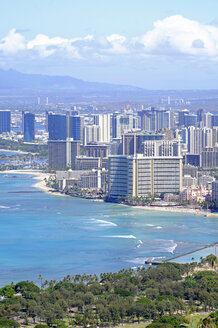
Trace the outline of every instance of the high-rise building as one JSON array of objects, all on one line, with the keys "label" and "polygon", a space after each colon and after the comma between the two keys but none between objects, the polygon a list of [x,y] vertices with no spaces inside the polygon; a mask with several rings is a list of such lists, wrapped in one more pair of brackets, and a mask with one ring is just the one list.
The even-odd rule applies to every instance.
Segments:
[{"label": "high-rise building", "polygon": [[207,148],[203,148],[201,154],[201,164],[202,168],[206,169],[209,168],[217,168],[218,166],[218,147],[205,147]]},{"label": "high-rise building", "polygon": [[66,115],[60,114],[55,114],[50,112],[49,111],[47,115],[48,119],[48,126],[49,140],[66,140],[67,136],[67,120]]},{"label": "high-rise building", "polygon": [[218,146],[218,126],[214,127],[213,126],[212,133],[212,147],[217,146]]},{"label": "high-rise building", "polygon": [[133,115],[131,114],[119,114],[115,113],[112,117],[112,137],[115,138],[121,138],[122,134],[129,131],[133,129]]},{"label": "high-rise building", "polygon": [[98,143],[100,140],[100,126],[98,125],[87,125],[85,126],[84,127],[84,145],[87,145],[91,143]]},{"label": "high-rise building", "polygon": [[84,155],[87,157],[94,157],[107,158],[109,155],[109,145],[86,145],[88,146],[84,146]]},{"label": "high-rise building", "polygon": [[66,139],[68,140],[51,140],[48,142],[49,158],[49,168],[54,169],[63,169],[68,167],[69,168],[75,169],[76,157],[79,156],[80,152],[80,142],[75,141],[69,138]]},{"label": "high-rise building", "polygon": [[9,110],[0,110],[0,134],[4,132],[10,132],[11,130],[11,111]]},{"label": "high-rise building", "polygon": [[188,128],[188,152],[189,154],[193,154],[200,155],[202,148],[202,130],[201,128],[197,128],[193,126],[192,126]]},{"label": "high-rise building", "polygon": [[162,157],[156,156],[146,157],[142,154],[138,154],[134,156],[109,156],[109,196],[112,198],[116,198],[129,196],[138,197],[145,197],[151,195],[165,193],[174,193],[182,190],[182,156],[170,156]]},{"label": "high-rise building", "polygon": [[195,114],[188,114],[184,116],[184,126],[187,127],[192,126],[196,126],[197,124],[197,115]]},{"label": "high-rise building", "polygon": [[218,115],[213,115],[211,119],[211,123],[212,127],[218,127]]},{"label": "high-rise building", "polygon": [[148,157],[155,156],[162,157],[171,156],[180,156],[181,154],[181,141],[179,140],[160,140],[158,141],[145,141],[143,142],[144,150],[144,156]]},{"label": "high-rise building", "polygon": [[189,110],[188,109],[184,109],[178,112],[178,123],[180,127],[185,126],[185,117],[189,114]]},{"label": "high-rise building", "polygon": [[143,110],[138,112],[139,120],[139,124],[140,122],[139,127],[142,129],[140,130],[146,131],[150,131],[150,119],[149,110]]},{"label": "high-rise building", "polygon": [[204,113],[203,117],[203,121],[204,127],[209,128],[213,127],[212,126],[212,118],[213,114],[209,112],[205,113]]},{"label": "high-rise building", "polygon": [[212,129],[208,128],[203,128],[202,131],[202,146],[205,147],[212,147],[212,141],[213,137],[212,139],[213,134],[212,133]]},{"label": "high-rise building", "polygon": [[29,112],[23,111],[22,115],[23,125],[23,133],[24,137],[23,138],[25,142],[30,142],[35,140],[35,116],[34,114]]},{"label": "high-rise building", "polygon": [[140,126],[142,130],[149,131],[157,131],[166,128],[170,129],[174,128],[174,113],[168,110],[164,109],[157,109],[153,107],[150,107],[152,108],[146,110],[140,111],[139,110],[138,115],[140,118]]},{"label": "high-rise building", "polygon": [[94,124],[99,126],[100,128],[100,136],[99,141],[102,143],[109,143],[110,141],[111,119],[111,115],[109,114],[96,114],[94,115],[93,116]]},{"label": "high-rise building", "polygon": [[203,120],[204,109],[198,109],[197,112],[197,121],[199,124],[199,128],[200,126],[200,122],[204,121]]},{"label": "high-rise building", "polygon": [[144,151],[143,141],[159,140],[163,140],[164,136],[163,134],[155,132],[149,132],[143,131],[141,132],[131,132],[125,133],[122,135],[122,139],[123,155],[133,155],[137,153],[143,153]]},{"label": "high-rise building", "polygon": [[83,144],[83,136],[84,122],[84,118],[78,115],[74,115],[76,116],[67,116],[68,122],[68,131],[67,135],[69,138],[73,138],[73,140],[78,141],[80,141],[81,144]]},{"label": "high-rise building", "polygon": [[218,200],[218,181],[214,181],[213,183],[212,181],[212,201],[213,201],[217,202]]}]

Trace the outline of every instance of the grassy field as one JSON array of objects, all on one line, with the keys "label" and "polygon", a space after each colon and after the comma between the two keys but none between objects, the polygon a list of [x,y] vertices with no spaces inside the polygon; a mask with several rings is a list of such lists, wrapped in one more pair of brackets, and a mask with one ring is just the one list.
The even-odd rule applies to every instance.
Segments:
[{"label": "grassy field", "polygon": [[114,327],[116,328],[143,328],[148,326],[150,322],[139,322],[141,323],[135,322],[137,323],[123,324],[121,324]]}]

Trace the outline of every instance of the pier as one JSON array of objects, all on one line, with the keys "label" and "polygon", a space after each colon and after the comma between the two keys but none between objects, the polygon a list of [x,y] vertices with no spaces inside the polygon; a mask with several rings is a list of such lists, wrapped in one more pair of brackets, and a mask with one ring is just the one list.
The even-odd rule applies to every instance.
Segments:
[{"label": "pier", "polygon": [[152,265],[159,265],[165,263],[167,263],[171,261],[182,257],[188,255],[193,254],[197,252],[211,247],[215,247],[215,249],[218,245],[218,242],[212,244],[210,244],[200,248],[196,250],[181,254],[167,259],[162,261],[159,261],[152,258],[146,260],[145,263],[145,264]]}]

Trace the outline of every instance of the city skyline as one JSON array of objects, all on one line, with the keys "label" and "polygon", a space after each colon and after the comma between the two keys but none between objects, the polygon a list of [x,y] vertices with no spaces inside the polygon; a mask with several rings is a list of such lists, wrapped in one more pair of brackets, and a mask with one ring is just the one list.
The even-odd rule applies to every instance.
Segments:
[{"label": "city skyline", "polygon": [[46,1],[42,4],[34,1],[23,0],[13,4],[13,13],[11,9],[12,1],[1,3],[2,9],[0,16],[1,20],[0,47],[0,68],[7,69],[12,68],[25,73],[38,73],[52,75],[68,75],[89,81],[104,82],[137,86],[149,89],[215,89],[217,84],[218,52],[218,22],[215,14],[218,4],[212,0],[210,6],[206,6],[205,1],[184,1],[180,3],[170,0],[163,2],[157,0],[152,3],[138,0],[134,5],[131,1],[111,1],[110,3],[94,1],[83,1],[79,4],[74,1]]}]

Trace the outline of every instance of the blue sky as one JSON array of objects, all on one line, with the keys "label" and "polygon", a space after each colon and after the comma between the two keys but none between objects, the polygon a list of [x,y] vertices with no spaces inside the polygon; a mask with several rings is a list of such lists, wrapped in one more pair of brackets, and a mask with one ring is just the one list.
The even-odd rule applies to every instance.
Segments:
[{"label": "blue sky", "polygon": [[0,0],[0,67],[7,69],[11,68],[28,73],[43,73],[55,75],[69,75],[91,81],[118,83],[135,85],[151,89],[217,88],[218,50],[218,0],[212,0],[118,0],[6,0]]}]

